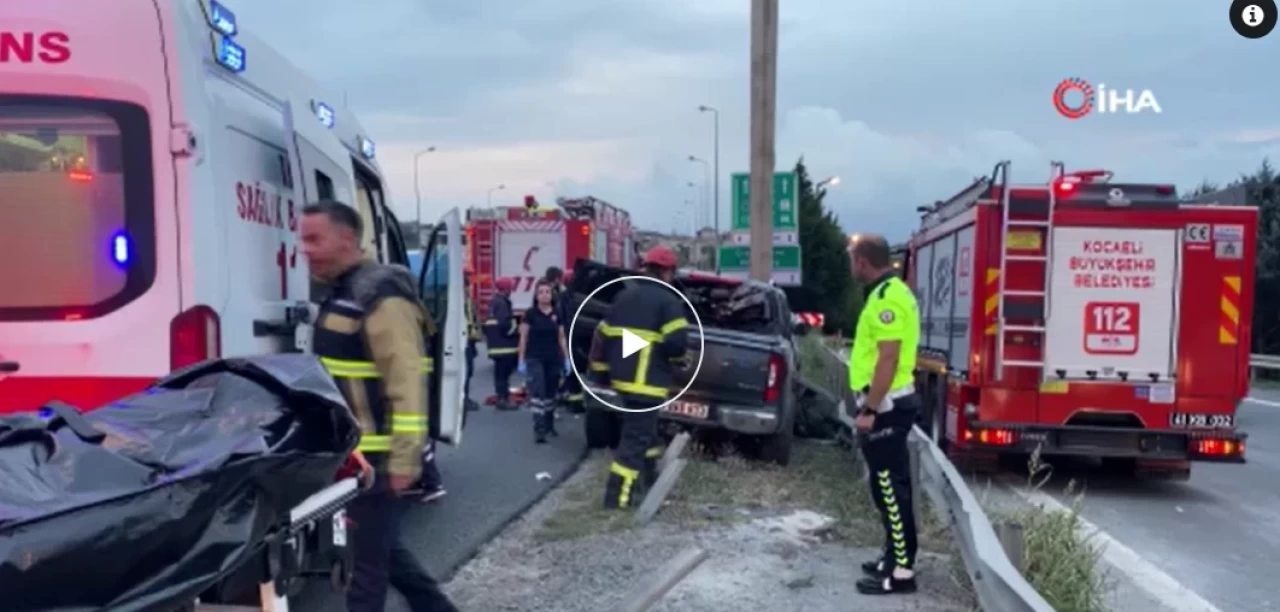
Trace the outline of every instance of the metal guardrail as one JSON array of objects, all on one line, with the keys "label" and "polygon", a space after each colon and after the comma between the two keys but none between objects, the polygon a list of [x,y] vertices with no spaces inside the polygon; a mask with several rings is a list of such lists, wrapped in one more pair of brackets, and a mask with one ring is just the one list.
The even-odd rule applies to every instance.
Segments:
[{"label": "metal guardrail", "polygon": [[[916,426],[910,439],[914,468],[913,483],[917,491],[923,490],[932,502],[933,511],[940,521],[948,526],[955,539],[981,609],[1008,612],[1054,612],[1054,608],[1032,587],[1011,562],[984,510],[955,467],[921,429]],[[835,392],[843,389],[847,380],[847,367],[843,356],[824,341],[819,357],[823,361],[820,376],[823,380],[809,380]],[[847,419],[842,401],[840,410],[843,420]]]},{"label": "metal guardrail", "polygon": [[1259,369],[1266,370],[1280,370],[1280,356],[1273,355],[1253,354],[1250,357],[1250,363],[1251,371]]}]

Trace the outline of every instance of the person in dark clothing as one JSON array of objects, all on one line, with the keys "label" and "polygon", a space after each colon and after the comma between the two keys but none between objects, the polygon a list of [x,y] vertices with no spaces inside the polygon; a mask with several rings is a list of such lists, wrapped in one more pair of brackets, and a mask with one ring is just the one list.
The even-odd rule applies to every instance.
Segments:
[{"label": "person in dark clothing", "polygon": [[565,292],[563,283],[564,271],[560,268],[556,266],[549,266],[545,272],[543,280],[551,285],[553,302],[558,308],[561,295]]},{"label": "person in dark clothing", "polygon": [[474,370],[475,359],[478,354],[477,344],[484,336],[482,327],[478,319],[472,295],[472,267],[469,263],[464,266],[464,285],[465,307],[467,322],[467,343],[465,351],[466,367],[466,373],[464,387],[465,408],[469,411],[475,411],[479,408],[478,403],[472,399],[470,393]]},{"label": "person in dark clothing", "polygon": [[[563,329],[570,346],[572,346],[572,339],[570,335],[573,319],[577,314],[579,303],[569,288],[572,284],[573,270],[567,270],[563,276],[563,284],[566,288],[561,294],[559,302],[559,309]],[[581,414],[585,412],[584,399],[584,391],[580,379],[573,372],[569,372],[564,378],[560,389],[564,405],[569,412],[575,414]],[[581,359],[578,363],[582,363]]]},{"label": "person in dark clothing", "polygon": [[553,286],[545,281],[540,281],[535,288],[534,302],[524,315],[524,319],[519,328],[519,371],[526,376],[526,385],[533,414],[533,426],[536,444],[545,443],[548,435],[557,435],[554,426],[556,397],[561,376],[569,372],[569,362],[565,336],[553,297]]},{"label": "person in dark clothing", "polygon": [[490,300],[488,316],[484,322],[488,355],[494,361],[494,380],[496,399],[496,409],[504,411],[514,410],[518,408],[510,403],[510,379],[512,374],[516,372],[518,363],[518,325],[510,298],[510,294],[514,287],[514,281],[510,278],[504,277],[496,279],[495,286],[497,292]]},{"label": "person in dark clothing", "polygon": [[404,495],[421,476],[423,447],[428,438],[428,382],[432,367],[429,348],[435,334],[435,320],[420,302],[411,273],[407,269],[364,260],[360,246],[363,223],[355,209],[337,201],[325,201],[304,207],[300,231],[303,251],[313,275],[333,288],[318,309],[312,347],[314,352],[334,380],[362,429],[357,449],[375,473],[372,484],[346,507],[352,525],[353,579],[347,594],[347,609],[353,612],[384,612],[389,586],[393,586],[405,596],[412,612],[456,612],[456,608],[400,540],[400,525],[405,506]]},{"label": "person in dark clothing", "polygon": [[[625,288],[615,298],[609,311],[597,327],[592,342],[590,370],[596,381],[612,388],[621,400],[621,435],[606,485],[604,504],[605,509],[621,509],[639,501],[643,496],[641,489],[651,487],[656,479],[656,464],[663,451],[659,438],[657,409],[668,401],[674,381],[674,363],[687,358],[689,325],[682,299],[661,282],[645,281]],[[666,283],[673,281],[678,259],[670,249],[658,245],[645,254],[642,269],[646,275]],[[642,348],[624,354],[627,336],[634,336],[646,342]]]}]

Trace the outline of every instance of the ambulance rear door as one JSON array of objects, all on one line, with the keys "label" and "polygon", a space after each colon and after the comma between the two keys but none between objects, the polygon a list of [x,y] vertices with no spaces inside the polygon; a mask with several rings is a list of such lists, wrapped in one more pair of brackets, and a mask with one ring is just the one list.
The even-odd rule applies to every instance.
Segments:
[{"label": "ambulance rear door", "polygon": [[462,241],[462,223],[460,211],[454,207],[436,225],[425,248],[418,286],[424,304],[432,314],[437,332],[429,347],[436,365],[431,383],[432,393],[430,403],[430,430],[433,438],[454,445],[461,443],[465,412],[466,339],[465,290],[462,264],[465,257]]}]

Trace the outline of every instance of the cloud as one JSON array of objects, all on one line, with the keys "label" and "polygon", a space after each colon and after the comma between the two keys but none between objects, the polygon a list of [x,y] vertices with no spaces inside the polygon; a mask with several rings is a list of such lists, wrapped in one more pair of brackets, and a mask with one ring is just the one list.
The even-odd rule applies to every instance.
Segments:
[{"label": "cloud", "polygon": [[[790,0],[781,6],[776,165],[788,169],[802,154],[815,177],[842,176],[827,198],[847,228],[904,236],[916,221],[914,206],[949,196],[1002,159],[1014,160],[1014,181],[1035,182],[1047,177],[1049,159],[1061,159],[1073,168],[1107,167],[1117,172],[1117,180],[1175,182],[1185,188],[1206,179],[1224,181],[1255,167],[1265,155],[1280,157],[1280,120],[1273,109],[1280,85],[1268,77],[1280,37],[1249,41],[1234,35],[1220,5],[1190,0],[1083,1],[1049,7],[1006,0],[936,3],[904,11],[901,3],[882,0],[835,4],[822,0]],[[405,0],[353,3],[336,0],[238,2],[240,20],[319,79],[344,91],[378,145],[396,207],[402,216],[415,208],[412,155],[428,145],[440,149],[422,160],[419,176],[427,213],[484,202],[488,189],[505,183],[496,200],[514,204],[520,195],[596,195],[632,211],[638,223],[665,230],[696,195],[685,184],[703,179],[703,167],[687,157],[713,158],[712,115],[696,111],[703,103],[719,108],[721,219],[728,220],[730,173],[748,169],[749,5],[738,0],[653,0],[643,3],[600,0],[432,2]],[[1067,76],[1118,89],[1151,90],[1164,113],[1101,115],[1070,122],[1054,113],[1049,94]]]}]

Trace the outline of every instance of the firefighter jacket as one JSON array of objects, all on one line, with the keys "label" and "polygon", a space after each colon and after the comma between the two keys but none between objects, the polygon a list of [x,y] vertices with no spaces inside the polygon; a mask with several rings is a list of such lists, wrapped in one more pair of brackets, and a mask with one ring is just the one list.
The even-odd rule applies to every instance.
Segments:
[{"label": "firefighter jacket", "polygon": [[496,357],[508,355],[518,355],[518,322],[515,317],[509,295],[495,294],[489,303],[489,315],[484,322],[488,353],[489,357]]},{"label": "firefighter jacket", "polygon": [[313,338],[313,350],[335,381],[360,424],[362,435],[358,446],[378,471],[413,478],[420,476],[423,449],[428,437],[428,383],[433,365],[427,350],[435,331],[434,322],[415,294],[413,279],[407,269],[365,261],[337,278],[330,296],[320,306]]},{"label": "firefighter jacket", "polygon": [[[590,370],[597,381],[604,383],[635,404],[654,405],[666,401],[674,381],[674,363],[683,359],[687,352],[689,324],[685,316],[683,300],[658,283],[644,282],[623,290],[614,298],[612,307],[596,329],[592,344]],[[623,329],[650,343],[629,357],[623,357],[622,344]]]}]

